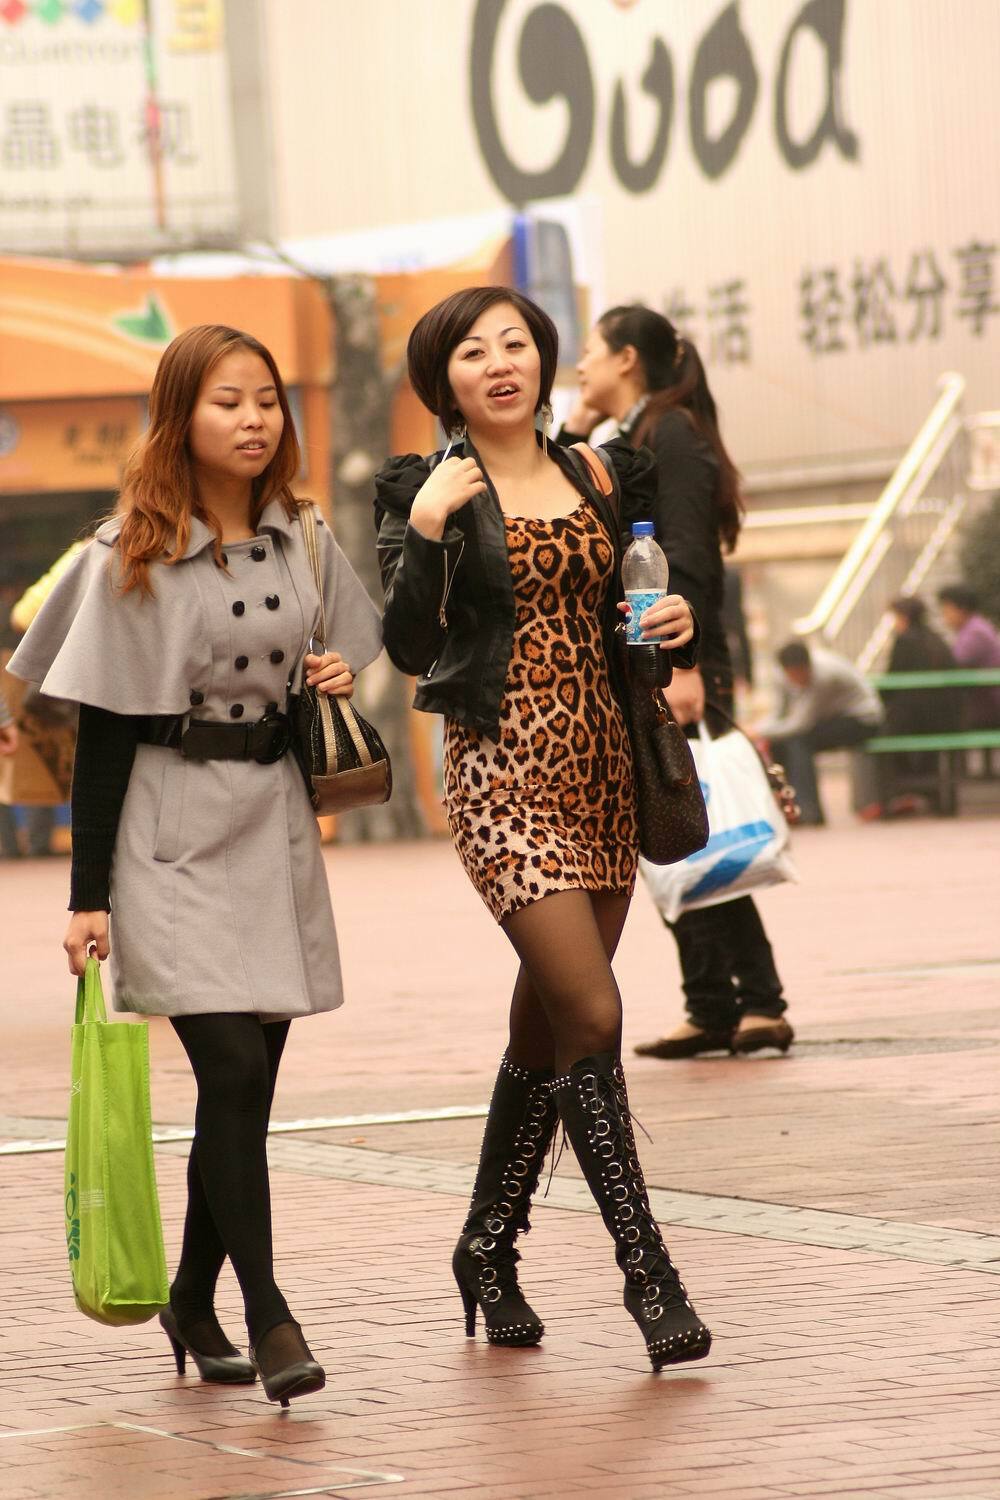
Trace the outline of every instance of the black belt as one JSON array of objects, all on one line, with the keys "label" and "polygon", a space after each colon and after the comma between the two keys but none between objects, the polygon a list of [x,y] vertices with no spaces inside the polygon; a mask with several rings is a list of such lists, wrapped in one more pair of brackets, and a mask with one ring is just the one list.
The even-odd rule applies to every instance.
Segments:
[{"label": "black belt", "polygon": [[290,747],[291,733],[290,721],[284,713],[271,712],[251,724],[233,724],[191,719],[184,729],[184,715],[151,716],[145,719],[138,736],[140,742],[179,750],[184,758],[199,759],[253,760],[264,764],[277,762]]}]

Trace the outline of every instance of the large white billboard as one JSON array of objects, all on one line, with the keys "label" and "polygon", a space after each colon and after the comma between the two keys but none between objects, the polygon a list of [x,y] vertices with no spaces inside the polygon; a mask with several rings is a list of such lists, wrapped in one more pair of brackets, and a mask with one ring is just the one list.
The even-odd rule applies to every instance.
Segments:
[{"label": "large white billboard", "polygon": [[971,409],[1000,406],[1000,207],[994,157],[1000,134],[1000,5],[992,0],[506,0],[364,1],[268,0],[268,68],[272,82],[279,230],[284,237],[328,234],[576,195],[600,204],[602,296],[608,303],[637,298],[670,312],[706,354],[735,456],[745,471],[898,454],[932,404],[937,376],[949,367],[966,374]]}]

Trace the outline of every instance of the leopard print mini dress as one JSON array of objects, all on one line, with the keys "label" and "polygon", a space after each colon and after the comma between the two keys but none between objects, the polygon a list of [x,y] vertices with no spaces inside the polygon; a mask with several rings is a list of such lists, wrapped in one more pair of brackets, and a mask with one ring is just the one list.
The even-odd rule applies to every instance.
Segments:
[{"label": "leopard print mini dress", "polygon": [[444,767],[445,806],[454,843],[471,881],[498,922],[547,894],[569,890],[631,894],[636,879],[638,836],[631,751],[623,716],[610,684],[601,631],[602,613],[614,570],[614,552],[603,525],[586,499],[570,515],[551,519],[504,517],[516,609],[516,623],[496,742],[455,720],[446,719]]}]

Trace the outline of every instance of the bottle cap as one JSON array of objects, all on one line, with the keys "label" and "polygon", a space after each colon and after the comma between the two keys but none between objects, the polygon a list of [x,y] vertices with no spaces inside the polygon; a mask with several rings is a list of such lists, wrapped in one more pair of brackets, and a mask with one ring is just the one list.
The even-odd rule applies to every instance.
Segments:
[{"label": "bottle cap", "polygon": [[632,522],[631,530],[633,538],[644,537],[652,537],[655,533],[654,524],[649,521]]}]

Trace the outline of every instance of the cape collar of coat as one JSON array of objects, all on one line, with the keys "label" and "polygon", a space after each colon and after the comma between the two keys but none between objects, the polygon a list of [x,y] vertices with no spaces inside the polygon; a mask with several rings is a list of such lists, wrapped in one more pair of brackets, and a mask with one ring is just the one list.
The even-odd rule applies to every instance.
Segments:
[{"label": "cape collar of coat", "polygon": [[[275,498],[265,507],[258,524],[258,531],[279,535],[287,540],[293,536],[292,527],[294,523],[288,516],[281,501]],[[189,542],[183,556],[185,560],[191,559],[215,543],[215,534],[199,517],[192,517]],[[120,533],[122,521],[121,517],[115,516],[103,523],[95,534],[95,539],[110,547],[114,546]]]}]

